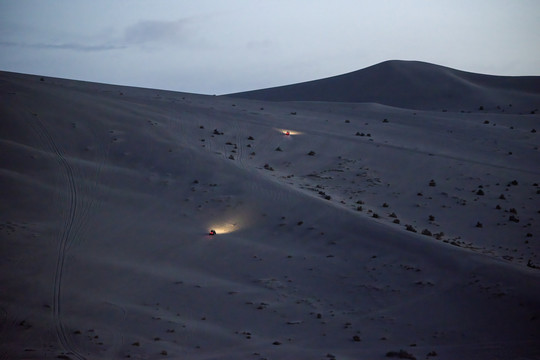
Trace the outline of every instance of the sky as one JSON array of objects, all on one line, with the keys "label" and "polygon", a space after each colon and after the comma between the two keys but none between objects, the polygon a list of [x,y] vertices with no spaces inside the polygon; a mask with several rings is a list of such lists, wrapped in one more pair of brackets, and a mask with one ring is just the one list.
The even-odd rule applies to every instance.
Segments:
[{"label": "sky", "polygon": [[496,75],[540,75],[540,1],[536,0],[281,0],[78,0],[0,0],[0,70],[97,82],[207,94],[222,94],[277,86],[324,78],[354,71],[388,60],[419,60],[466,71]]}]

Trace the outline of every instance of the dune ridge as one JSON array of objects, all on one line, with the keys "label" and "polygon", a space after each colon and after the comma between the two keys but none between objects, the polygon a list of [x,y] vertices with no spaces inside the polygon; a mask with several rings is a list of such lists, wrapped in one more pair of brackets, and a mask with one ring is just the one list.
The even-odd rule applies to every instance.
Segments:
[{"label": "dune ridge", "polygon": [[472,73],[418,61],[391,60],[349,73],[327,78],[295,84],[230,94],[225,96],[271,101],[321,101],[363,103],[369,102],[410,109],[429,110],[477,111],[481,106],[484,111],[497,112],[503,111],[512,113],[538,111],[540,100],[540,76],[497,76]]}]

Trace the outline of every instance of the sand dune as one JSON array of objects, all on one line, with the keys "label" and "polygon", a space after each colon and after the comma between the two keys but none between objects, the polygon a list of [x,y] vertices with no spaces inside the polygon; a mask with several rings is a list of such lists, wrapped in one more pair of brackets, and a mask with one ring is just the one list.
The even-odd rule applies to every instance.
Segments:
[{"label": "sand dune", "polygon": [[320,101],[364,103],[369,102],[410,109],[429,110],[478,111],[481,107],[484,112],[524,113],[537,112],[540,101],[540,85],[538,77],[530,76],[513,77],[505,76],[494,76],[465,72],[437,65],[415,61],[387,61],[358,71],[333,77],[296,84],[231,94],[227,96],[270,101]]},{"label": "sand dune", "polygon": [[[529,111],[538,107],[538,78],[506,79],[463,73],[427,64],[391,62],[367,69],[382,85],[389,68],[409,79],[407,84],[417,90],[439,77],[454,94],[470,89],[466,100],[434,92],[432,97],[384,92],[364,102],[341,98],[289,97],[288,88],[280,89],[284,102],[261,90],[262,100],[210,96],[117,86],[0,72],[1,245],[0,357],[8,359],[111,359],[383,359],[395,357],[425,359],[540,359],[540,265],[538,237],[540,233],[539,116]],[[403,64],[415,68],[408,76]],[[476,109],[481,99],[485,110]]]}]

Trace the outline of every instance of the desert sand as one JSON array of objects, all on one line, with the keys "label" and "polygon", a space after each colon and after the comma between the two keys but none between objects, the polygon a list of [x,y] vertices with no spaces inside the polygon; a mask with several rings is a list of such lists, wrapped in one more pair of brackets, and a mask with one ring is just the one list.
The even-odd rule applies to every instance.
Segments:
[{"label": "desert sand", "polygon": [[0,359],[322,359],[540,359],[540,134],[540,77],[501,77],[466,73],[426,63],[392,61],[336,78],[221,97],[92,83],[0,71],[0,340]]}]

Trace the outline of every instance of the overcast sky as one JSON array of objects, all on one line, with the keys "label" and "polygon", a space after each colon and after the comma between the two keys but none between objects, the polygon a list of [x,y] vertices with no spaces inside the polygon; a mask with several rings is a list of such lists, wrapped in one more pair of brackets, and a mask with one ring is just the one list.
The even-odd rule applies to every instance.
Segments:
[{"label": "overcast sky", "polygon": [[0,0],[0,70],[207,94],[220,94],[282,85],[337,75],[361,69],[389,59],[419,60],[447,66],[462,70],[497,75],[540,75],[540,0],[372,0],[191,0],[113,0]]}]

